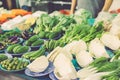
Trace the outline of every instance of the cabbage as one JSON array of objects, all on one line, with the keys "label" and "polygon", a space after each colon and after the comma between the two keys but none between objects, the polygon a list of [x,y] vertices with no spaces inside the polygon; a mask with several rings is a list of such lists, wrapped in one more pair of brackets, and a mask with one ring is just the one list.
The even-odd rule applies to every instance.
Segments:
[{"label": "cabbage", "polygon": [[73,41],[65,46],[64,49],[68,50],[71,54],[76,54],[80,52],[82,50],[87,50],[87,44],[82,40],[78,40],[80,41]]},{"label": "cabbage", "polygon": [[93,62],[93,59],[89,52],[88,52],[84,50],[82,51],[79,52],[81,53],[76,54],[76,59],[78,63],[81,67],[85,67],[89,65],[89,64]]},{"label": "cabbage", "polygon": [[92,55],[96,58],[104,57],[109,58],[109,56],[106,51],[105,48],[105,47],[98,38],[96,38],[90,42],[89,46],[89,50]]},{"label": "cabbage", "polygon": [[63,54],[65,53],[59,53],[61,54],[57,54],[59,55],[55,58],[54,63],[55,68],[54,73],[56,77],[60,80],[67,80],[76,79],[76,71],[72,63],[71,64],[71,60],[65,55]]},{"label": "cabbage", "polygon": [[113,50],[116,50],[120,48],[120,41],[118,36],[113,35],[109,33],[104,33],[101,38],[100,40],[101,40],[104,45]]},{"label": "cabbage", "polygon": [[32,63],[27,66],[27,68],[31,70],[33,72],[41,72],[46,71],[44,70],[48,67],[49,63],[48,60],[45,56],[42,56],[38,58],[33,61]]},{"label": "cabbage", "polygon": [[118,14],[112,22],[112,26],[110,30],[110,34],[111,33],[114,35],[118,36],[120,39],[120,14]]}]

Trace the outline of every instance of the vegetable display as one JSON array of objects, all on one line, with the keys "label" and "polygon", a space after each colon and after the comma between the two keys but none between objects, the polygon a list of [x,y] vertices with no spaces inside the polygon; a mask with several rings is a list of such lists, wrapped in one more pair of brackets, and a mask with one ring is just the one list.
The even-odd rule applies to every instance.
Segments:
[{"label": "vegetable display", "polygon": [[[10,30],[12,31],[4,32],[4,34],[0,34],[0,41],[3,41],[8,42],[10,41],[8,40],[12,41],[11,38],[13,39],[14,40],[14,35],[16,39],[16,36],[20,36],[22,34],[19,32],[14,30]],[[12,38],[12,37],[13,37],[13,38]],[[9,38],[10,38],[10,39],[9,39]]]},{"label": "vegetable display", "polygon": [[15,45],[11,45],[7,48],[7,52],[13,54],[22,54],[28,51],[29,49],[29,47],[27,46],[22,46],[18,44],[13,44]]},{"label": "vegetable display", "polygon": [[26,40],[24,44],[28,46],[42,46],[40,45],[44,44],[44,40],[38,38],[40,37],[38,35],[34,35],[31,37],[27,40]]},{"label": "vegetable display", "polygon": [[5,60],[8,59],[8,58],[9,57],[4,54],[0,54],[0,62]]},{"label": "vegetable display", "polygon": [[19,70],[27,68],[26,67],[29,63],[29,61],[22,59],[24,58],[19,58],[15,57],[15,58],[5,60],[1,62],[1,66],[4,70],[9,71],[13,71],[11,70],[15,71],[13,70]]},{"label": "vegetable display", "polygon": [[[48,60],[45,56],[41,56],[41,57],[36,58],[32,63],[27,66],[28,70],[29,69],[33,72],[42,72],[47,68],[49,64]],[[39,65],[39,63],[40,63],[40,64]]]},{"label": "vegetable display", "polygon": [[41,15],[41,16],[36,22],[36,27],[35,27],[33,32],[40,35],[39,36],[39,37],[45,39],[54,39],[60,35],[58,34],[63,34],[64,30],[66,30],[71,23],[74,23],[74,21],[73,17],[68,17],[63,15],[59,16],[50,17],[49,15],[45,14]]},{"label": "vegetable display", "polygon": [[4,50],[6,46],[4,42],[1,42],[0,45],[0,50]]},{"label": "vegetable display", "polygon": [[[18,16],[12,20],[16,22],[24,22],[14,26],[13,27],[14,22],[6,22],[6,25],[5,24],[1,24],[0,39],[0,52],[4,52],[5,50],[5,55],[1,54],[0,55],[0,68],[4,71],[18,71],[22,70],[26,68],[25,73],[30,72],[29,76],[32,75],[32,77],[36,77],[37,74],[41,75],[46,73],[46,71],[48,72],[51,67],[49,66],[54,66],[54,70],[52,73],[57,79],[62,80],[70,80],[74,79],[74,80],[78,79],[83,80],[119,80],[120,78],[120,39],[119,32],[120,34],[119,13],[118,16],[113,16],[112,14],[108,13],[101,12],[96,19],[93,19],[91,13],[86,10],[82,9],[77,11],[72,15],[65,15],[58,13],[59,14],[53,13],[49,14],[42,12],[33,13],[32,15],[28,15],[21,17],[24,19],[20,20],[19,21],[20,16]],[[26,12],[22,11],[15,12],[18,10],[15,10],[11,11],[17,15],[21,12],[24,12],[20,14],[24,16]],[[13,56],[13,58],[10,58],[6,56],[4,56],[9,54]],[[21,55],[23,56],[18,56],[16,57],[13,55]],[[14,27],[19,26],[19,29]],[[2,26],[6,30],[1,30],[3,29]],[[8,26],[10,25],[10,27],[5,27]]]},{"label": "vegetable display", "polygon": [[33,51],[25,53],[22,57],[28,59],[32,61],[41,56],[45,54],[46,49],[44,47],[43,45],[43,47],[36,51]]},{"label": "vegetable display", "polygon": [[60,41],[61,40],[49,40],[51,41],[46,41],[44,45],[47,51],[50,52],[56,48],[57,46],[64,47],[65,43]]}]

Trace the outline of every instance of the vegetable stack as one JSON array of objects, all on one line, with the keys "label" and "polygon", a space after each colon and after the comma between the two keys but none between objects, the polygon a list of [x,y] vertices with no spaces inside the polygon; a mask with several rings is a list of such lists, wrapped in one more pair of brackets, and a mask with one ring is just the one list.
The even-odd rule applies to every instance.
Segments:
[{"label": "vegetable stack", "polygon": [[14,58],[8,59],[1,62],[1,64],[2,68],[3,68],[9,71],[14,70],[20,70],[26,68],[26,67],[29,63],[30,62],[22,58],[18,58],[16,57]]}]

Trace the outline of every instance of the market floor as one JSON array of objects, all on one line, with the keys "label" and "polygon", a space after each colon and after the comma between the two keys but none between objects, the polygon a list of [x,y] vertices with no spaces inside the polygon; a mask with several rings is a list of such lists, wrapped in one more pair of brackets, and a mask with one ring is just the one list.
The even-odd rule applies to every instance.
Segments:
[{"label": "market floor", "polygon": [[0,73],[0,80],[26,80],[21,78],[8,74]]}]

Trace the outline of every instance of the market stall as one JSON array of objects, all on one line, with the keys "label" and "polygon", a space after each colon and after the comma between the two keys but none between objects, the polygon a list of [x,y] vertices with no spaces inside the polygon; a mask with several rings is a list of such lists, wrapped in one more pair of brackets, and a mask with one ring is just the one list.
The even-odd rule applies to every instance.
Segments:
[{"label": "market stall", "polygon": [[116,13],[104,12],[100,12],[98,16],[95,18],[93,18],[91,13],[88,11],[84,9],[76,10],[75,14],[69,15],[69,11],[65,10],[55,11],[49,14],[46,12],[42,11],[30,12],[25,10],[19,9],[7,10],[1,7],[0,12],[0,48],[0,75],[4,74],[16,76],[26,80],[94,80],[119,80],[120,78],[120,42],[120,23],[119,25],[120,18],[119,9]]}]

